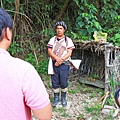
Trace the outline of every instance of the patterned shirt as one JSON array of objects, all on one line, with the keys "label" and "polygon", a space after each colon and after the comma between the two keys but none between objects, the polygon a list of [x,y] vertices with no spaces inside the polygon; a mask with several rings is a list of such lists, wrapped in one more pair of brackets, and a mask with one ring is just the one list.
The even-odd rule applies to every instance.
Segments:
[{"label": "patterned shirt", "polygon": [[[59,40],[55,37],[57,36],[55,36],[51,38],[47,45],[49,49],[50,48],[51,48],[53,52],[54,52],[54,51],[56,48],[57,46],[57,49],[55,53],[56,53],[56,56],[59,51],[60,53],[60,49],[64,51],[61,52],[63,52],[61,56],[62,57],[67,53],[67,49],[74,49],[75,47],[72,41],[69,37],[65,37]],[[60,45],[61,43],[61,47]]]}]

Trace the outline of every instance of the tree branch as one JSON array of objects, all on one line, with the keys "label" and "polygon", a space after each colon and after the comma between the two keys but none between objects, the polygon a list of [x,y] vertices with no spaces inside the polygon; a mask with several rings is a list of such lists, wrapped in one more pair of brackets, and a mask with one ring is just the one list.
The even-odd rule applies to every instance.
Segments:
[{"label": "tree branch", "polygon": [[63,7],[58,15],[57,17],[56,15],[56,21],[60,20],[60,19],[65,11],[67,6],[69,2],[69,0],[66,0]]}]

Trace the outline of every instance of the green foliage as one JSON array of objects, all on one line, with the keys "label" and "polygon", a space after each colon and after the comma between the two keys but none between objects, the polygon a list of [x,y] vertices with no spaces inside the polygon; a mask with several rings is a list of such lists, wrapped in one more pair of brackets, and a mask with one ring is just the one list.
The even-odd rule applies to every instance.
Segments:
[{"label": "green foliage", "polygon": [[99,76],[96,74],[94,74],[93,77],[95,79],[97,79]]},{"label": "green foliage", "polygon": [[48,77],[45,78],[46,81],[50,81],[50,78]]},{"label": "green foliage", "polygon": [[47,75],[48,71],[48,59],[44,60],[39,61],[39,65],[37,66],[36,67],[37,70],[39,74],[43,74]]},{"label": "green foliage", "polygon": [[97,88],[96,90],[96,94],[97,93],[101,92],[101,89]]},{"label": "green foliage", "polygon": [[[108,34],[108,41],[113,42],[114,44],[119,46],[119,39],[120,38],[116,37],[120,32],[119,25],[120,27],[120,18],[119,11],[120,1],[118,0],[112,1],[108,0],[100,1],[98,0],[94,2],[91,0],[76,0],[69,2],[69,3],[62,15],[61,19],[59,20],[64,20],[68,27],[68,31],[66,31],[66,35],[76,39],[79,41],[85,40],[89,40],[93,39],[93,32],[96,31],[100,31],[107,32]],[[25,39],[26,35],[26,33],[29,40],[33,39],[33,37],[36,42],[43,42],[46,44],[51,37],[55,35],[55,31],[54,31],[53,27],[56,21],[57,16],[61,11],[65,2],[64,0],[58,1],[42,1],[36,0],[30,1],[26,0],[24,1],[20,1],[20,5],[19,7],[20,13],[24,14],[26,16],[20,16],[21,19],[19,19],[15,20],[15,24],[18,20],[18,24],[21,23],[23,27],[26,27],[22,30],[18,27],[20,29],[15,29],[17,30],[15,33],[20,36],[25,36],[21,39]],[[13,0],[1,0],[1,7],[5,8],[13,17],[14,19],[15,9],[15,1]],[[29,27],[33,30],[28,34],[28,31]],[[26,21],[27,25],[23,23]],[[17,40],[15,37],[15,41]],[[22,14],[17,14],[20,15]]]},{"label": "green foliage", "polygon": [[12,0],[1,0],[1,8],[9,9],[10,10],[14,10],[15,9],[14,2],[16,1]]},{"label": "green foliage", "polygon": [[65,111],[65,108],[61,107],[63,108],[58,108],[57,111],[61,113]]},{"label": "green foliage", "polygon": [[51,87],[51,85],[49,81],[47,84],[47,85],[50,89]]},{"label": "green foliage", "polygon": [[65,113],[64,113],[60,116],[66,117],[70,116],[69,115]]},{"label": "green foliage", "polygon": [[112,38],[111,36],[111,40],[114,44],[115,45],[120,47],[120,34],[118,33],[116,33]]},{"label": "green foliage", "polygon": [[95,105],[91,107],[85,107],[85,110],[89,113],[93,112],[91,113],[94,115],[98,115],[102,108],[101,104],[97,104],[99,105]]},{"label": "green foliage", "polygon": [[36,65],[36,61],[35,56],[31,53],[29,53],[25,59],[26,61],[30,63],[35,67],[39,74],[42,74],[47,75],[48,63],[48,59],[44,60],[45,59],[41,59],[38,63],[38,65]]},{"label": "green foliage", "polygon": [[15,41],[14,40],[8,49],[9,53],[10,52],[12,56],[16,56],[14,55],[19,54],[23,51],[19,44]]},{"label": "green foliage", "polygon": [[44,28],[46,29],[42,30],[40,34],[45,36],[45,37],[44,41],[42,42],[44,42],[46,38],[46,42],[47,41],[52,37],[55,35],[55,29],[51,28]]},{"label": "green foliage", "polygon": [[87,86],[83,83],[82,82],[82,87],[86,88],[85,87]]},{"label": "green foliage", "polygon": [[25,61],[29,62],[30,63],[31,63],[34,67],[36,63],[35,56],[31,53],[29,53],[25,59]]},{"label": "green foliage", "polygon": [[82,89],[82,87],[78,86],[78,91],[79,93]]},{"label": "green foliage", "polygon": [[[102,11],[100,13],[100,18],[101,16],[103,26],[105,26],[105,28],[112,28],[112,27],[115,23],[115,19],[118,15],[117,9],[118,10],[119,9],[120,1],[118,0],[111,1],[105,0],[103,2]],[[114,7],[113,5],[114,3]]]},{"label": "green foliage", "polygon": [[120,82],[115,82],[115,85],[120,86]]},{"label": "green foliage", "polygon": [[78,7],[78,17],[77,15],[75,25],[75,29],[76,30],[72,31],[73,38],[78,39],[78,41],[84,40],[88,40],[93,39],[92,37],[93,31],[100,31],[107,32],[108,34],[108,41],[110,42],[117,43],[114,45],[119,45],[118,38],[117,40],[114,34],[116,34],[120,33],[120,28],[119,30],[120,23],[119,10],[120,2],[119,0],[111,1],[106,0],[102,1],[101,2],[97,1],[93,3],[93,2],[88,0],[84,1],[85,0],[79,1],[80,0],[75,0],[75,2]]},{"label": "green foliage", "polygon": [[[24,58],[23,59],[28,62],[30,63],[35,67],[39,74],[45,74],[46,75],[47,74],[48,64],[48,58],[47,58],[43,55],[38,56],[41,58],[39,58],[40,60],[38,62],[38,66],[37,63],[36,59],[33,53],[28,53],[26,57]],[[8,49],[8,50],[12,56],[17,56],[23,52],[23,50],[20,45],[21,44],[19,44],[15,41],[13,41],[13,42]],[[50,78],[46,78],[47,80]]]},{"label": "green foliage", "polygon": [[107,98],[106,103],[108,105],[114,106],[114,98],[113,100],[110,96],[110,98]]},{"label": "green foliage", "polygon": [[84,90],[88,93],[91,91],[89,87],[88,87]]},{"label": "green foliage", "polygon": [[94,98],[96,95],[96,93],[92,93],[91,96],[91,98]]},{"label": "green foliage", "polygon": [[84,116],[85,115],[81,114],[77,117],[77,120],[82,120],[80,119],[84,118]]},{"label": "green foliage", "polygon": [[75,94],[76,92],[76,90],[68,90],[69,93]]},{"label": "green foliage", "polygon": [[[92,37],[93,32],[96,31],[101,31],[102,29],[102,28],[99,22],[98,23],[98,18],[96,17],[94,13],[98,12],[97,11],[96,7],[92,4],[88,5],[90,4],[85,3],[84,6],[79,7],[78,15],[79,15],[76,19],[75,25],[76,25],[75,31],[76,30],[77,32],[76,33],[72,33],[74,36],[74,38],[85,40],[90,40]],[[84,8],[86,9],[87,7],[87,11],[85,13]],[[76,1],[77,3],[78,6],[78,1]]]},{"label": "green foliage", "polygon": [[102,5],[100,15],[100,19],[102,22],[102,26],[104,26],[104,31],[108,33],[108,40],[109,42],[113,42],[113,43],[117,42],[116,46],[117,45],[119,44],[118,41],[116,41],[115,34],[120,33],[120,28],[119,30],[120,22],[120,18],[119,11],[120,1],[118,0],[111,1],[105,0],[104,0],[103,7]]},{"label": "green foliage", "polygon": [[[26,58],[24,59],[29,62],[35,66],[39,73],[42,73],[47,74],[47,68],[48,60],[43,60],[38,61],[38,65],[36,65],[36,61],[37,62],[33,53],[31,53],[31,48],[25,44],[21,47],[18,43],[21,41],[25,43],[27,38],[28,41],[33,40],[33,46],[38,46],[40,45],[35,43],[41,43],[45,48],[48,41],[55,33],[53,27],[56,21],[56,17],[61,11],[65,2],[64,0],[58,1],[44,1],[34,0],[30,1],[26,0],[22,0],[19,7],[20,13],[24,14],[25,15],[18,14],[17,19],[13,22],[20,24],[18,27],[19,29],[15,28],[15,32],[16,36],[13,41],[14,41],[11,45],[9,49],[10,53],[15,56],[19,56],[21,54],[19,53],[27,54]],[[68,27],[68,30],[66,31],[66,35],[76,39],[79,41],[84,40],[91,40],[93,35],[94,30],[95,31],[100,31],[107,32],[108,34],[108,40],[109,42],[113,42],[115,45],[120,46],[120,28],[119,30],[120,22],[120,18],[119,11],[120,1],[116,0],[112,1],[108,0],[101,1],[97,0],[93,2],[93,0],[76,0],[69,2],[69,3],[62,15],[61,19],[59,20],[64,20]],[[1,0],[1,7],[6,9],[10,14],[14,19],[15,17],[15,1],[13,0]],[[38,49],[37,50],[37,54],[41,52],[43,48],[42,47]],[[23,51],[24,47],[27,52],[27,53]],[[29,29],[30,27],[32,30],[31,32]],[[25,25],[24,22],[28,22]]]}]

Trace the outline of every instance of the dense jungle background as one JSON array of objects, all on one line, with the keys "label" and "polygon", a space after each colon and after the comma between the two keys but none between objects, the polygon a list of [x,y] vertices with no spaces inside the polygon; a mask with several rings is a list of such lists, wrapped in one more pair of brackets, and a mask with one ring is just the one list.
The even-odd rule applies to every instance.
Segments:
[{"label": "dense jungle background", "polygon": [[47,57],[48,57],[46,53],[47,49],[46,45],[50,38],[55,35],[54,24],[59,20],[64,20],[68,27],[68,29],[66,32],[66,35],[73,39],[75,39],[78,41],[92,40],[93,38],[93,32],[96,31],[102,31],[108,33],[108,37],[107,41],[119,46],[120,44],[120,27],[119,29],[120,23],[120,1],[118,0],[57,0],[59,1],[53,0],[1,0],[1,7],[5,9],[12,17],[14,22],[13,37],[13,42],[9,50],[12,55],[16,57],[19,57],[33,64],[40,74],[45,73],[43,74],[47,74],[47,65],[48,61]]}]

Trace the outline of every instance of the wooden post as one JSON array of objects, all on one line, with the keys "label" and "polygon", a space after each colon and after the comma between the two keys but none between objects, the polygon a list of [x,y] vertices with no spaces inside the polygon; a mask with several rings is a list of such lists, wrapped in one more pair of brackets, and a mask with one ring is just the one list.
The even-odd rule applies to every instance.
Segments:
[{"label": "wooden post", "polygon": [[108,90],[109,91],[110,82],[109,79],[109,63],[110,53],[110,49],[105,46],[106,48],[104,52],[105,58],[105,94]]}]

